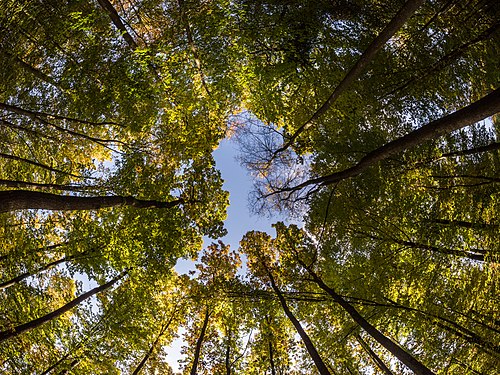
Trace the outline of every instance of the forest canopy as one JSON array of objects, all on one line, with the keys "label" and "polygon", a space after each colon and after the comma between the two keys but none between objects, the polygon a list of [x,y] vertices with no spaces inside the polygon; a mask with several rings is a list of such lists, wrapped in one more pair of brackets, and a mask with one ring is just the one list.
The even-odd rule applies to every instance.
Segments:
[{"label": "forest canopy", "polygon": [[[166,359],[176,337],[182,340],[181,374],[321,374],[494,374],[500,366],[500,304],[498,291],[500,252],[500,6],[497,0],[285,0],[37,0],[0,0],[0,373],[11,374],[170,374],[177,366]],[[255,181],[250,203],[255,214],[293,217],[300,225],[275,222],[273,234],[250,230],[236,248],[222,242],[229,196],[212,154],[222,140],[230,139],[238,144],[241,162]],[[197,268],[186,275],[175,271],[179,259],[194,259]]]}]

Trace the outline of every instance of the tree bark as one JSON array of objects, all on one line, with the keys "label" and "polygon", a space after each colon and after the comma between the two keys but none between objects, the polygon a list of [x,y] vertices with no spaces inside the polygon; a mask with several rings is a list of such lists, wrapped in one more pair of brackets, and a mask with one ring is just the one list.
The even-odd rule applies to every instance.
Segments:
[{"label": "tree bark", "polygon": [[[471,250],[452,249],[444,248],[415,242],[389,238],[388,241],[391,241],[397,244],[411,248],[426,250],[448,255],[452,255],[471,259],[477,261],[484,262],[487,251],[483,249],[469,249]],[[373,239],[384,241],[385,239],[380,237],[363,233],[366,236]]]},{"label": "tree bark", "polygon": [[276,372],[274,360],[274,350],[272,344],[272,342],[269,338],[268,340],[268,344],[269,358],[271,370],[271,375],[276,375]]},{"label": "tree bark", "polygon": [[95,210],[103,208],[121,206],[130,206],[140,208],[171,208],[184,203],[183,199],[179,199],[168,202],[137,199],[130,196],[108,196],[86,197],[59,195],[50,193],[25,190],[9,190],[7,191],[0,191],[0,212],[6,212],[25,209],[64,210]]},{"label": "tree bark", "polygon": [[332,297],[334,301],[338,303],[351,317],[354,321],[379,343],[417,375],[435,375],[432,371],[390,339],[384,335],[376,328],[372,325],[349,303],[332,289],[326,285],[323,281],[311,268],[306,265],[302,261],[298,260],[299,262],[307,271],[312,277],[315,283]]},{"label": "tree bark", "polygon": [[75,256],[69,256],[71,257],[66,257],[49,263],[33,272],[27,272],[20,275],[2,283],[0,283],[0,290],[6,289],[15,284],[20,282],[25,279],[31,276],[35,275],[48,269],[52,267],[54,267],[62,263],[66,262],[75,258]]},{"label": "tree bark", "polygon": [[285,313],[294,326],[297,332],[301,338],[305,345],[308,352],[316,366],[318,370],[321,375],[331,375],[331,374],[309,337],[299,322],[288,307],[286,301],[281,292],[275,283],[274,278],[271,273],[267,268],[267,273],[273,289],[278,297],[278,298]]},{"label": "tree bark", "polygon": [[369,167],[374,165],[379,162],[387,159],[395,154],[422,144],[429,140],[435,139],[441,136],[475,123],[493,115],[500,111],[500,88],[499,88],[477,101],[463,108],[440,119],[431,122],[370,152],[366,155],[355,165],[349,168],[321,177],[308,180],[294,187],[284,188],[268,194],[267,196],[281,192],[291,191],[295,191],[314,184],[329,185],[350,178],[357,176]]},{"label": "tree bark", "polygon": [[163,325],[157,337],[151,346],[149,350],[145,355],[139,364],[133,372],[132,375],[136,375],[140,372],[147,362],[153,353],[155,349],[159,346],[160,340],[165,333],[174,318],[176,313],[177,313],[177,310],[174,310],[174,311],[168,321],[168,322]]},{"label": "tree bark", "polygon": [[472,229],[498,229],[500,225],[496,224],[479,223],[475,222],[471,222],[460,220],[435,219],[433,220],[429,220],[430,223],[432,223],[449,226],[455,226],[463,228]]},{"label": "tree bark", "polygon": [[82,302],[96,294],[108,289],[124,277],[128,272],[123,272],[122,274],[108,282],[85,293],[50,313],[26,323],[13,327],[8,330],[0,332],[0,342],[2,342],[15,337],[25,332],[36,328],[47,322],[55,319],[67,312]]},{"label": "tree bark", "polygon": [[356,335],[357,340],[365,351],[372,359],[375,363],[382,371],[384,374],[389,375],[394,375],[392,372],[385,364],[381,359],[370,347],[362,338],[360,335]]},{"label": "tree bark", "polygon": [[121,33],[124,39],[131,48],[135,50],[138,46],[133,37],[132,37],[123,23],[118,13],[112,4],[107,0],[97,0],[99,4],[108,14],[112,22],[115,26]]},{"label": "tree bark", "polygon": [[323,115],[332,105],[337,99],[360,75],[364,69],[373,59],[378,52],[385,44],[404,24],[422,4],[424,0],[408,0],[377,37],[372,42],[363,53],[355,64],[338,85],[330,96],[322,106],[303,124],[296,130],[285,144],[279,149],[275,151],[274,156],[290,147],[297,137],[304,131],[311,126],[313,122]]},{"label": "tree bark", "polygon": [[55,168],[52,167],[48,165],[44,164],[28,159],[24,158],[14,155],[4,153],[0,153],[0,157],[6,159],[13,160],[29,164],[49,171],[52,172],[58,173],[76,178],[80,178],[83,176],[81,176]]},{"label": "tree bark", "polygon": [[190,375],[196,375],[197,373],[197,368],[200,356],[202,344],[205,336],[206,330],[208,325],[209,317],[210,314],[208,308],[207,308],[205,312],[204,320],[202,326],[201,331],[196,344],[193,363],[191,368]]}]

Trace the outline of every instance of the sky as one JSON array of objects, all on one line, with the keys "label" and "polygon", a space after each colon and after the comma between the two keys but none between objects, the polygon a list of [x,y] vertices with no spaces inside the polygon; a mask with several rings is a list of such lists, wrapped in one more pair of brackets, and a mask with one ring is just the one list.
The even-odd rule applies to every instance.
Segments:
[{"label": "sky", "polygon": [[[229,244],[233,250],[238,249],[240,241],[244,234],[251,230],[264,231],[274,236],[275,232],[271,225],[279,220],[287,222],[286,218],[278,216],[271,218],[251,214],[248,199],[249,194],[252,188],[252,179],[244,168],[239,163],[236,159],[238,154],[238,147],[236,143],[229,139],[224,139],[213,153],[217,168],[221,171],[222,177],[224,180],[224,189],[230,192],[230,204],[227,210],[227,217],[225,224],[228,234],[221,239],[225,244]],[[179,332],[179,338],[175,340],[167,351],[167,358],[169,363],[174,371],[180,371],[177,360],[181,358],[180,351],[183,342],[182,337],[182,332]],[[179,260],[175,268],[178,273],[186,273],[190,270],[194,270],[194,262],[189,260]],[[204,246],[210,245],[211,240],[209,239],[204,239]]]}]

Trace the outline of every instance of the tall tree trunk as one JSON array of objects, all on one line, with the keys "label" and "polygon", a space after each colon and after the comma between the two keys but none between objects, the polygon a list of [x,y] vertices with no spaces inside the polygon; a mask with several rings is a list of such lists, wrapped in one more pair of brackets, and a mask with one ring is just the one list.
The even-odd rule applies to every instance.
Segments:
[{"label": "tall tree trunk", "polygon": [[50,193],[25,190],[9,190],[5,191],[0,191],[0,212],[6,212],[24,209],[64,210],[94,210],[108,207],[123,206],[130,206],[140,208],[171,208],[183,203],[182,199],[165,202],[153,200],[145,200],[139,199],[129,196],[108,196],[86,197],[59,195]]},{"label": "tall tree trunk", "polygon": [[282,192],[299,190],[310,185],[329,185],[358,175],[371,166],[379,162],[387,159],[395,154],[420,145],[428,141],[475,123],[500,112],[500,88],[499,88],[477,101],[463,108],[444,117],[429,123],[368,153],[358,163],[351,167],[328,175],[308,180],[296,186],[282,188],[268,194],[267,196]]},{"label": "tall tree trunk", "polygon": [[226,375],[231,375],[231,343],[232,331],[230,328],[228,335],[226,347],[225,360]]},{"label": "tall tree trunk", "polygon": [[33,272],[27,272],[20,275],[2,283],[0,283],[0,290],[2,290],[8,288],[13,285],[20,282],[25,279],[31,276],[35,275],[48,269],[52,267],[54,267],[62,263],[72,260],[76,258],[76,256],[69,256],[49,263]]},{"label": "tall tree trunk", "polygon": [[175,316],[176,312],[177,314],[177,309],[175,309],[172,314],[167,323],[166,323],[161,327],[160,332],[159,332],[157,337],[146,354],[145,354],[143,358],[139,364],[133,372],[132,375],[136,375],[140,372],[147,362],[153,353],[154,351],[159,345],[161,339],[167,330]]},{"label": "tall tree trunk", "polygon": [[463,228],[474,229],[499,229],[500,225],[496,224],[489,224],[485,223],[471,222],[459,220],[436,219],[432,219],[434,220],[430,220],[427,222],[443,225],[455,226]]},{"label": "tall tree trunk", "polygon": [[272,342],[269,338],[268,340],[268,344],[269,358],[271,370],[271,375],[276,375],[276,372],[274,360],[274,351],[273,347]]},{"label": "tall tree trunk", "polygon": [[122,21],[121,18],[116,10],[109,0],[97,0],[99,4],[108,14],[112,22],[115,26],[121,33],[124,39],[130,47],[135,50],[138,46],[134,39],[130,34],[125,26]]},{"label": "tall tree trunk", "polygon": [[351,317],[351,318],[379,343],[390,352],[417,375],[435,375],[432,371],[390,339],[384,335],[376,328],[372,325],[349,303],[341,296],[335,292],[332,288],[328,287],[318,275],[309,267],[298,258],[299,263],[306,269],[318,286],[330,295]]},{"label": "tall tree trunk", "polygon": [[315,347],[307,334],[299,322],[288,307],[286,301],[281,292],[275,283],[274,278],[271,273],[267,268],[267,273],[273,289],[277,296],[285,313],[294,326],[297,332],[301,338],[305,345],[308,352],[316,366],[318,370],[321,375],[331,375],[327,367],[321,358]]},{"label": "tall tree trunk", "polygon": [[8,330],[0,332],[0,342],[16,337],[22,333],[36,328],[47,322],[48,322],[57,318],[82,302],[96,294],[101,292],[111,287],[125,276],[128,272],[123,272],[122,274],[108,282],[85,293],[50,313],[26,323],[13,327]]},{"label": "tall tree trunk", "polygon": [[375,363],[382,371],[384,374],[389,375],[394,375],[392,372],[385,364],[381,359],[370,347],[362,338],[360,335],[356,335],[356,338],[359,343],[365,351],[372,359]]},{"label": "tall tree trunk", "polygon": [[210,312],[209,311],[208,306],[205,312],[205,314],[203,323],[200,334],[197,341],[195,350],[193,363],[191,368],[190,375],[196,375],[197,373],[197,368],[200,356],[202,346],[206,331],[208,325]]},{"label": "tall tree trunk", "polygon": [[408,0],[377,37],[372,42],[363,53],[355,64],[338,85],[330,96],[326,101],[305,123],[301,125],[283,146],[279,149],[275,151],[274,156],[290,147],[298,136],[327,111],[343,92],[358,78],[365,68],[373,59],[379,51],[391,37],[395,34],[423,3],[423,0]]},{"label": "tall tree trunk", "polygon": [[[481,249],[471,249],[467,250],[455,249],[444,248],[415,242],[411,241],[407,241],[393,238],[389,238],[388,240],[397,244],[410,248],[426,250],[448,255],[452,255],[466,258],[478,261],[485,262],[485,255],[487,254],[487,250]],[[385,241],[386,239],[376,236],[365,233],[362,233],[367,237],[378,240]]]}]

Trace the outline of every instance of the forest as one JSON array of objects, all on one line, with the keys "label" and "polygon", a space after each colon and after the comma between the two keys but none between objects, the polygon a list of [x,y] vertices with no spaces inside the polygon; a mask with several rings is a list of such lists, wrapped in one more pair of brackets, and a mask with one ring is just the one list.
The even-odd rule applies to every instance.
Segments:
[{"label": "forest", "polygon": [[[493,0],[0,0],[0,374],[74,374],[295,375],[500,374],[500,2]],[[249,231],[236,247],[223,242],[229,197],[212,153],[227,139],[239,146],[239,160],[255,184],[248,202],[255,215],[293,218],[296,225],[274,220],[273,232]],[[167,356],[179,339],[182,344],[180,364],[170,363]],[[174,266],[183,258],[194,261],[194,270],[182,274]]]}]

